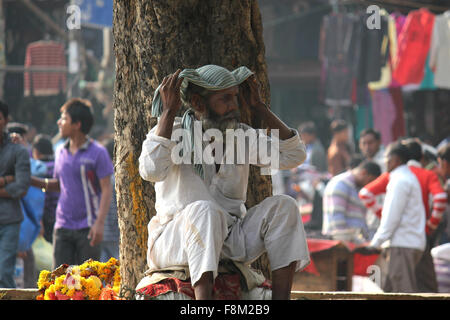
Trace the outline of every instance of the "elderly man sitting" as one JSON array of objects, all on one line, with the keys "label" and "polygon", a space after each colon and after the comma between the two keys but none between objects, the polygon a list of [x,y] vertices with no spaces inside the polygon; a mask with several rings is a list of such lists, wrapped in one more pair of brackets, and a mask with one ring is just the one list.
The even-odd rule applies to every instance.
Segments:
[{"label": "elderly man sitting", "polygon": [[[196,69],[186,69],[165,77],[162,83],[156,91],[152,106],[152,114],[158,117],[158,123],[148,134],[143,144],[139,162],[139,171],[142,178],[155,183],[156,201],[156,214],[149,223],[148,260],[149,269],[147,275],[154,271],[187,266],[196,299],[212,299],[214,282],[218,274],[219,261],[232,261],[246,265],[254,261],[263,253],[267,252],[272,272],[272,299],[289,299],[294,272],[305,268],[310,261],[305,234],[296,203],[292,198],[284,195],[268,197],[257,205],[247,210],[245,206],[250,163],[264,168],[276,166],[278,170],[295,168],[305,160],[305,148],[297,131],[289,128],[265,106],[261,100],[257,81],[248,67],[241,67],[231,72],[221,66],[207,65]],[[271,131],[270,137],[240,122],[239,105],[243,103],[248,103],[254,112],[260,115]],[[243,148],[229,147],[229,139],[220,141],[219,133],[228,134],[240,129],[245,133],[246,142]],[[277,160],[267,163],[261,153],[261,145],[269,146],[271,159]],[[211,145],[215,146],[211,156],[214,161],[203,156]],[[183,104],[187,109],[182,119],[176,116]],[[248,95],[241,89],[244,83],[248,84]],[[208,132],[213,132],[214,140],[204,136]],[[226,145],[227,152],[223,156],[220,150]],[[249,143],[253,133],[257,139]],[[236,160],[235,150],[242,161]],[[279,131],[279,140],[273,135]],[[145,283],[144,278],[138,289]]]}]

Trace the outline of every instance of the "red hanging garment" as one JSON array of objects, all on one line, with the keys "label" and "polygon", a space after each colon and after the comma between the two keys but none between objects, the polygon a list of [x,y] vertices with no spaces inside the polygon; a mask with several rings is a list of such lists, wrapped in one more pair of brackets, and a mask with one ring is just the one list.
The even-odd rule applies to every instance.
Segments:
[{"label": "red hanging garment", "polygon": [[[25,67],[47,66],[52,67],[66,67],[66,59],[64,50],[64,46],[60,43],[53,41],[38,41],[29,44],[26,50]],[[44,96],[55,95],[66,90],[66,72],[25,72],[24,77],[24,95]]]},{"label": "red hanging garment", "polygon": [[392,126],[392,133],[394,141],[406,135],[406,131],[404,113],[404,104],[403,99],[402,92],[400,87],[390,87],[389,90],[395,109],[395,114],[396,114],[394,122]]},{"label": "red hanging garment", "polygon": [[398,49],[396,63],[394,67],[393,77],[400,85],[413,84],[420,84],[424,76],[425,64],[430,47],[431,37],[435,16],[425,8],[409,12],[404,25],[398,39]]}]

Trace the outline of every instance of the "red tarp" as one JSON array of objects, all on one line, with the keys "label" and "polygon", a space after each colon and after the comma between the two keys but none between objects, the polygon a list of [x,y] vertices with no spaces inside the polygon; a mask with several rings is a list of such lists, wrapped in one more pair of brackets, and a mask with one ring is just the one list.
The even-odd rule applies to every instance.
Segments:
[{"label": "red tarp", "polygon": [[[337,246],[343,246],[347,248],[351,253],[356,247],[354,243],[337,240],[313,239],[307,239],[308,246],[310,254],[330,249]],[[358,253],[353,253],[353,275],[368,276],[367,269],[371,264],[373,266],[379,255],[377,254],[365,255]],[[309,266],[304,269],[304,271],[314,274],[318,276],[320,275],[314,263],[314,261],[311,256],[311,262]]]}]

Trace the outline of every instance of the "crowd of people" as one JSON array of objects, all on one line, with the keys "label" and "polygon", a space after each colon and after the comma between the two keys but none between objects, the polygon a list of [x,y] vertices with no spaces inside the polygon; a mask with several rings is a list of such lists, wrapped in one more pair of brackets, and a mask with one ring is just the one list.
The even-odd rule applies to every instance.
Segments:
[{"label": "crowd of people", "polygon": [[357,148],[350,144],[350,127],[345,120],[334,120],[329,128],[332,138],[327,151],[318,138],[317,130],[312,122],[301,124],[298,129],[306,146],[307,160],[294,170],[285,171],[274,190],[291,195],[298,201],[300,208],[304,207],[305,227],[308,237],[349,241],[364,249],[366,253],[379,252],[385,264],[382,289],[387,292],[450,292],[448,274],[441,279],[434,262],[444,260],[449,261],[450,210],[447,204],[450,187],[449,181],[450,145],[448,137],[435,147],[428,144],[415,137],[404,137],[386,146],[382,146],[380,133],[372,128],[366,129],[360,133]]},{"label": "crowd of people", "polygon": [[[74,98],[67,101],[60,109],[61,115],[58,121],[59,133],[55,139],[47,135],[34,132],[25,124],[9,121],[9,106],[0,101],[0,273],[0,288],[13,288],[17,287],[36,288],[39,270],[38,261],[53,269],[62,264],[76,265],[90,259],[106,262],[111,257],[119,258],[119,233],[115,195],[113,166],[112,162],[114,143],[113,139],[106,140],[101,143],[90,137],[89,133],[94,123],[94,117],[91,103],[86,100]],[[23,273],[19,275],[17,265],[23,265]]]}]

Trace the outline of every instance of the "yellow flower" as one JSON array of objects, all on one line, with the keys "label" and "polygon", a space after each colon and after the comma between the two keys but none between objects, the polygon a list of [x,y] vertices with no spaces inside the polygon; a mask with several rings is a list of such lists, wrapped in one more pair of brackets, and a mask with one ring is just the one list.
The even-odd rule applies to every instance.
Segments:
[{"label": "yellow flower", "polygon": [[67,296],[72,297],[73,297],[74,293],[75,293],[75,289],[73,288],[70,289],[69,288],[66,294]]},{"label": "yellow flower", "polygon": [[63,294],[66,295],[69,289],[65,286],[64,285],[60,287],[58,291],[59,291]]},{"label": "yellow flower", "polygon": [[88,296],[90,300],[98,300],[99,297],[101,292],[101,288],[97,287],[97,281],[93,278],[91,277],[87,279],[83,278],[82,279],[82,286],[83,290]]},{"label": "yellow flower", "polygon": [[102,281],[96,276],[90,276],[88,280],[91,280],[95,286],[99,289],[103,288],[102,287]]},{"label": "yellow flower", "polygon": [[50,294],[54,294],[55,292],[55,286],[56,285],[52,284],[47,288],[49,289],[46,289],[44,297],[44,300],[52,300],[52,297],[51,299]]},{"label": "yellow flower", "polygon": [[112,288],[114,292],[118,295],[120,291],[120,285],[116,286],[113,286]]},{"label": "yellow flower", "polygon": [[117,266],[118,264],[118,260],[113,257],[112,256],[106,264],[109,267]]},{"label": "yellow flower", "polygon": [[56,278],[54,283],[56,284],[54,285],[61,286],[62,286],[65,279],[66,279],[66,275],[62,275]]},{"label": "yellow flower", "polygon": [[114,274],[113,281],[113,286],[112,284],[113,290],[117,293],[115,294],[119,294],[120,286],[121,281],[120,272],[119,268],[117,268]]},{"label": "yellow flower", "polygon": [[39,278],[37,283],[38,287],[39,290],[44,289],[46,289],[51,283],[51,272],[47,270],[42,270],[40,273]]}]

